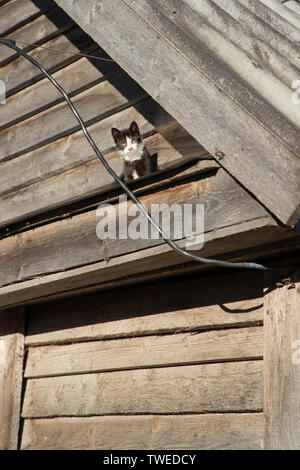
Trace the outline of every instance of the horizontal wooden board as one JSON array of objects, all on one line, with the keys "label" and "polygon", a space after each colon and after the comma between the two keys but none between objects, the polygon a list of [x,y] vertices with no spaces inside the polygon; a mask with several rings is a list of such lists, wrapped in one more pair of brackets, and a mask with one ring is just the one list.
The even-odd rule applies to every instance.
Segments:
[{"label": "horizontal wooden board", "polygon": [[[1,307],[47,302],[52,299],[78,295],[151,281],[177,275],[203,271],[207,272],[209,268],[207,264],[199,263],[187,263],[184,257],[174,251],[166,244],[162,244],[112,258],[70,269],[50,274],[46,274],[24,280],[20,282],[16,281],[10,284],[0,288],[0,303]],[[205,234],[205,242],[204,247],[198,254],[204,257],[225,260],[233,262],[244,261],[256,261],[265,263],[265,256],[278,256],[293,249],[299,249],[300,244],[299,237],[278,228],[271,217],[263,217],[243,223],[214,230]],[[7,281],[19,275],[17,264],[11,266],[10,272],[6,277]],[[6,252],[2,251],[2,259],[12,259],[11,248],[14,242],[11,237],[11,246],[6,248]],[[178,246],[185,249],[185,239],[177,242]]]},{"label": "horizontal wooden board", "polygon": [[29,349],[25,373],[26,378],[76,374],[81,373],[128,369],[189,364],[197,364],[211,362],[220,362],[236,360],[262,359],[263,333],[262,327],[252,327],[239,329],[169,335],[155,336],[83,343],[61,346],[46,346]]},{"label": "horizontal wooden board", "polygon": [[[8,194],[0,199],[0,228],[42,213],[47,213],[46,218],[50,217],[48,211],[95,195],[107,193],[111,191],[120,192],[120,187],[103,167],[98,158],[55,176]],[[169,169],[167,175],[161,174],[157,175],[158,185],[170,184],[176,177],[169,172],[176,169],[177,179],[182,179],[191,174],[202,173],[219,169],[218,165],[205,151],[196,141],[187,134],[181,126],[175,124],[169,131],[165,132],[166,138],[158,133],[143,140],[151,154],[155,153],[159,155],[158,159],[159,171],[165,172]],[[120,175],[123,169],[123,161],[118,152],[115,151],[106,155],[106,159],[115,172]],[[155,187],[152,177],[147,178],[139,192]],[[208,159],[197,162],[196,157],[202,156],[204,158],[205,153]],[[12,173],[10,179],[11,184],[18,185],[18,179],[12,179]],[[22,169],[18,167],[18,174]],[[3,173],[7,174],[7,169]],[[6,185],[10,183],[6,180]]]},{"label": "horizontal wooden board", "polygon": [[263,390],[262,361],[247,361],[241,362],[223,363],[133,370],[33,379],[27,380],[22,414],[23,418],[33,417],[78,416],[120,414],[164,413],[164,414],[201,412],[260,411],[262,407]]},{"label": "horizontal wooden board", "polygon": [[[0,277],[0,285],[7,284],[47,273],[51,273],[94,262],[151,247],[163,244],[163,240],[151,237],[134,239],[128,237],[124,239],[114,238],[102,240],[97,237],[96,228],[100,218],[96,217],[96,211],[92,210],[75,216],[39,227],[34,230],[26,231],[0,241],[0,250],[4,257],[8,257],[9,262],[3,262]],[[173,188],[158,191],[154,194],[145,195],[140,198],[142,203],[150,209],[152,204],[168,203],[173,204],[204,204],[205,216],[205,233],[227,226],[233,226],[247,220],[254,220],[266,214],[264,209],[254,200],[225,173],[218,172],[216,176],[212,176],[198,181],[186,182]],[[175,218],[170,225],[170,236],[174,238],[174,227],[178,227]],[[120,213],[127,210],[125,201],[119,209]],[[127,203],[129,208],[133,203],[131,201]],[[128,218],[127,228],[132,219]],[[15,269],[19,273],[15,279]],[[113,213],[110,218],[115,218]]]},{"label": "horizontal wooden board", "polygon": [[48,10],[56,5],[52,0],[33,1],[29,0],[10,0],[7,4],[2,6],[0,12],[0,34],[2,37],[7,34],[16,29],[21,27],[27,22],[31,21],[44,12]]},{"label": "horizontal wooden board", "polygon": [[[80,129],[80,125],[67,104],[64,102],[24,121],[0,132],[0,160],[5,161],[65,136],[74,133]],[[108,81],[96,85],[74,97],[72,101],[87,126],[92,124],[125,107],[129,102],[141,100],[147,96],[143,90],[127,75],[123,75],[120,77],[116,77],[111,83]]]},{"label": "horizontal wooden board", "polygon": [[0,450],[16,450],[18,445],[19,424],[21,408],[21,400],[23,373],[24,349],[24,330],[25,326],[24,317],[24,309],[21,308],[7,310],[1,313],[0,332]]},{"label": "horizontal wooden board", "polygon": [[264,424],[263,413],[231,413],[217,414],[166,416],[157,415],[139,416],[110,416],[100,417],[41,419],[26,419],[24,425],[21,448],[25,450],[76,450],[111,449],[119,450],[140,449],[152,449],[175,450],[179,449],[212,450],[260,450]]},{"label": "horizontal wooden board", "polygon": [[[78,27],[74,26],[69,30],[46,42],[41,46],[29,51],[28,54],[44,66],[49,73],[53,73],[63,67],[77,60],[79,57],[76,53],[91,53],[99,48],[85,32]],[[0,68],[0,77],[6,84],[6,93],[7,97],[18,91],[27,87],[39,80],[44,79],[44,76],[38,68],[33,66],[30,62],[22,57],[18,57],[15,60]]]},{"label": "horizontal wooden board", "polygon": [[[68,15],[60,8],[55,7],[47,13],[47,16],[43,15],[14,32],[7,35],[7,39],[11,39],[16,40],[18,46],[18,41],[23,41],[30,44],[41,44],[53,38],[59,34],[68,30],[74,23]],[[17,57],[17,53],[5,45],[1,44],[0,47],[0,67],[5,65]],[[32,46],[23,44],[19,44],[21,48],[26,51],[32,50],[36,46]]]},{"label": "horizontal wooden board", "polygon": [[[95,155],[81,130],[72,134],[12,160],[2,163],[0,177],[2,194],[15,191],[47,178],[53,177],[65,171],[95,159]],[[124,128],[129,126],[133,119],[137,122],[143,137],[158,130],[167,140],[171,138],[169,126],[174,124],[174,119],[151,99],[146,99],[117,113],[105,118],[89,127],[89,131],[96,144],[104,155],[111,152],[115,147],[111,132],[112,127]],[[195,149],[203,148],[194,140],[189,140],[188,148],[191,142],[194,148],[193,153],[189,151],[188,155],[196,155]],[[186,147],[182,142],[179,147],[180,151]],[[174,146],[178,145],[173,137]]]},{"label": "horizontal wooden board", "polygon": [[[6,102],[0,117],[0,128],[1,130],[26,119],[65,100],[61,94],[46,77],[38,83],[30,86],[23,90],[6,99]],[[72,96],[79,92],[105,80],[107,78],[112,78],[113,74],[117,72],[122,72],[120,68],[114,61],[110,61],[107,55],[103,50],[99,48],[93,52],[93,56],[107,58],[107,61],[104,60],[97,63],[96,59],[92,61],[87,58],[82,58],[58,71],[53,74],[53,78],[64,88],[66,92]]]},{"label": "horizontal wooden board", "polygon": [[262,288],[263,278],[260,272],[245,271],[236,273],[232,272],[214,276],[195,275],[190,279],[161,280],[153,284],[130,286],[110,291],[69,298],[30,307],[28,310],[26,344],[31,345],[74,342],[95,339],[117,338],[199,330],[237,326],[255,325],[262,322]]}]

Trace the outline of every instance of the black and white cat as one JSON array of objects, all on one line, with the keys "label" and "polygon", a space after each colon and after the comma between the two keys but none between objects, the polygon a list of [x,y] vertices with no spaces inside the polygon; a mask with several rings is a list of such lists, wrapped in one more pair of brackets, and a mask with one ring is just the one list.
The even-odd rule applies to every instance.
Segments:
[{"label": "black and white cat", "polygon": [[153,161],[151,155],[143,143],[137,123],[133,121],[128,129],[119,130],[113,127],[111,130],[116,146],[123,159],[124,166],[123,167],[123,171],[120,177],[123,182],[131,181],[137,178],[148,175],[157,170],[156,166]]}]

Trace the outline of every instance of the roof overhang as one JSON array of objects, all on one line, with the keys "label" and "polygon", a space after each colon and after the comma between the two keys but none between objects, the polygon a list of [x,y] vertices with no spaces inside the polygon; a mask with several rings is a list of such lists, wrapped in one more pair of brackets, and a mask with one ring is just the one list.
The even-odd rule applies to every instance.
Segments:
[{"label": "roof overhang", "polygon": [[[292,88],[299,76],[300,22],[292,11],[287,9],[287,17],[279,16],[283,5],[277,5],[277,11],[269,8],[267,0],[200,0],[184,0],[168,2],[164,0],[88,0],[55,0],[59,5],[97,42],[158,102],[218,160],[221,154],[220,164],[284,224],[294,225],[300,217],[300,162],[299,158],[300,138],[299,130],[300,112],[296,90]],[[293,15],[294,25],[290,22],[289,15]]]}]

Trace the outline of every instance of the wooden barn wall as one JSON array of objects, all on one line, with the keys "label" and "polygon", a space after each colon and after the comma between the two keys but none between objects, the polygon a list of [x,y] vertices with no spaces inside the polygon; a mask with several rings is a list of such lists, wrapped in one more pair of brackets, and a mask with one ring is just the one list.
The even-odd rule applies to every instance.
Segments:
[{"label": "wooden barn wall", "polygon": [[[20,221],[27,221],[31,217],[102,192],[114,181],[101,165],[86,140],[74,116],[56,88],[29,62],[4,45],[0,45],[0,78],[6,85],[6,105],[1,105],[0,124],[0,227],[5,227]],[[160,168],[185,158],[208,154],[203,148],[131,78],[86,34],[51,0],[45,2],[40,0],[12,0],[0,7],[0,36],[23,41],[17,44],[43,65],[72,97],[73,102],[81,115],[96,143],[114,169],[120,174],[122,163],[114,148],[111,127],[128,127],[132,120],[137,120],[148,149],[154,153],[159,152],[159,162]],[[79,56],[78,52],[88,54],[105,60]],[[31,47],[28,43],[37,44]]]},{"label": "wooden barn wall", "polygon": [[231,272],[217,275],[195,276],[118,289],[27,307],[25,343],[27,353],[24,376],[24,396],[22,406],[21,449],[260,449],[263,436],[263,373],[262,274],[250,272]]}]

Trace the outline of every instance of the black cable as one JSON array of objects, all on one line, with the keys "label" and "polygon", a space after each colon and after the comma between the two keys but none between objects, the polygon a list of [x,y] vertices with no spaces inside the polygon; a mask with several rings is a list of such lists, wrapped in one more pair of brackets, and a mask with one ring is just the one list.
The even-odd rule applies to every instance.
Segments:
[{"label": "black cable", "polygon": [[235,263],[200,257],[182,249],[175,243],[167,237],[160,226],[151,216],[147,210],[139,200],[113,170],[107,162],[93,140],[85,126],[81,118],[66,92],[45,69],[45,68],[29,55],[17,46],[15,40],[4,39],[0,39],[0,43],[1,43],[13,49],[28,60],[34,65],[39,68],[55,87],[58,89],[65,99],[79,123],[84,134],[97,156],[109,173],[115,180],[146,217],[159,233],[164,241],[174,250],[178,253],[190,259],[201,263],[230,268],[243,268],[261,270],[273,269],[273,268],[250,262],[243,262]]}]

